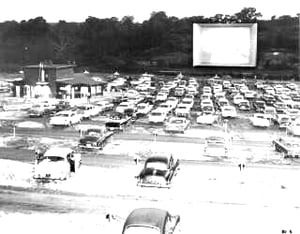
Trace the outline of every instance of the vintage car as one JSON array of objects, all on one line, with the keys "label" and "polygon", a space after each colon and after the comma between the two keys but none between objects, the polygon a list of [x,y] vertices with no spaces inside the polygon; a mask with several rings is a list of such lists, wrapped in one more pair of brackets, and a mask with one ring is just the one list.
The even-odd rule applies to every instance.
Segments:
[{"label": "vintage car", "polygon": [[96,127],[96,126],[88,129],[84,132],[84,136],[79,140],[79,145],[77,146],[81,149],[86,150],[102,150],[105,145],[106,145],[107,141],[111,138],[114,133],[115,132],[109,131],[104,127]]},{"label": "vintage car", "polygon": [[282,129],[286,128],[290,125],[292,121],[290,116],[287,114],[277,114],[275,119],[274,122],[277,126],[278,125],[279,128]]},{"label": "vintage car", "polygon": [[152,110],[153,106],[152,104],[151,106],[151,104],[147,102],[148,103],[141,103],[137,105],[137,110],[136,114],[139,116],[143,116],[146,115]]},{"label": "vintage car", "polygon": [[187,128],[188,128],[190,124],[190,120],[184,117],[171,117],[166,124],[165,129],[166,132],[177,132],[184,133]]},{"label": "vintage car", "polygon": [[228,155],[229,147],[230,147],[230,143],[225,137],[219,136],[210,136],[205,138],[205,144],[203,152],[203,155],[208,156],[219,156],[223,157]]},{"label": "vintage car", "polygon": [[154,156],[147,158],[145,162],[144,167],[137,177],[136,177],[138,180],[137,185],[143,187],[151,187],[166,188],[170,188],[173,181],[174,176],[176,176],[177,172],[179,169],[179,160],[175,160],[172,155],[170,157],[164,156]]},{"label": "vintage car", "polygon": [[109,117],[106,119],[105,124],[106,129],[112,131],[123,131],[128,124],[131,123],[132,117],[133,116],[128,116],[126,113],[114,112],[112,113],[111,113]]},{"label": "vintage car", "polygon": [[166,102],[172,106],[172,109],[175,109],[178,104],[179,101],[178,98],[174,97],[169,97]]},{"label": "vintage car", "polygon": [[275,149],[275,151],[279,152],[283,154],[284,158],[299,158],[300,156],[300,141],[297,139],[292,138],[288,137],[281,137],[277,139],[272,141],[272,143]]},{"label": "vintage car", "polygon": [[266,115],[262,113],[256,113],[251,117],[250,118],[251,124],[255,127],[266,127],[264,128],[270,127],[270,119],[268,119]]},{"label": "vintage car", "polygon": [[198,124],[211,125],[215,123],[217,123],[218,119],[218,115],[217,115],[210,113],[201,112],[197,117],[196,121]]},{"label": "vintage car", "polygon": [[123,102],[119,104],[116,108],[116,112],[123,113],[126,111],[124,110],[133,109],[131,110],[136,110],[136,107],[134,103],[129,101],[125,102]]},{"label": "vintage car", "polygon": [[127,217],[123,226],[122,234],[142,234],[140,233],[147,234],[173,234],[177,225],[180,221],[180,215],[172,216],[168,211],[156,208],[137,208],[132,211]]},{"label": "vintage car", "polygon": [[235,107],[230,105],[226,106],[223,106],[221,109],[221,116],[224,118],[233,118],[237,117],[237,112]]},{"label": "vintage car", "polygon": [[255,112],[260,112],[260,113],[264,111],[266,107],[266,105],[265,101],[261,100],[255,100],[253,103],[253,107]]},{"label": "vintage car", "polygon": [[148,121],[149,123],[160,124],[164,123],[164,122],[167,118],[168,113],[163,109],[157,108],[159,109],[156,109],[152,110],[148,117]]},{"label": "vintage car", "polygon": [[161,102],[162,101],[166,101],[168,97],[168,94],[163,92],[159,92],[156,96],[156,101]]},{"label": "vintage car", "polygon": [[179,117],[189,117],[190,115],[190,107],[184,104],[180,103],[179,103],[176,108],[175,111],[175,115]]},{"label": "vintage car", "polygon": [[110,110],[112,110],[114,106],[114,104],[108,101],[104,101],[106,100],[102,101],[99,101],[94,104],[98,107],[99,113],[104,112]]},{"label": "vintage car", "polygon": [[39,180],[65,180],[70,177],[72,172],[76,173],[81,164],[81,154],[75,153],[73,149],[64,147],[53,147],[46,150],[42,155],[38,153],[35,162],[34,173],[33,178]]},{"label": "vintage car", "polygon": [[288,134],[290,134],[294,136],[300,136],[300,119],[298,119],[293,121],[292,121],[290,125],[289,126],[288,125],[286,129]]},{"label": "vintage car", "polygon": [[250,108],[250,104],[248,100],[242,100],[238,105],[238,109],[242,111],[248,111],[252,108]]},{"label": "vintage car", "polygon": [[82,115],[76,113],[75,111],[71,110],[67,110],[65,111],[61,111],[57,113],[53,116],[50,119],[49,124],[53,126],[70,126],[77,123],[81,122]]},{"label": "vintage car", "polygon": [[83,119],[89,119],[89,118],[97,115],[101,112],[100,111],[97,107],[97,106],[89,104],[84,104],[86,105],[78,105],[77,108],[81,114]]},{"label": "vintage car", "polygon": [[48,103],[44,102],[46,103],[40,103],[33,105],[32,104],[32,108],[28,110],[28,116],[31,117],[43,117],[41,116],[49,114],[56,109],[56,106],[52,104]]}]

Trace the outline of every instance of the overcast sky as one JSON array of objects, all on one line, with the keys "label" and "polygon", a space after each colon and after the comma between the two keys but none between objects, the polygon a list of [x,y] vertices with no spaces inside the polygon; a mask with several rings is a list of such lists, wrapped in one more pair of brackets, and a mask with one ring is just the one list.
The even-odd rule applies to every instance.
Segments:
[{"label": "overcast sky", "polygon": [[40,0],[1,0],[0,9],[0,22],[11,20],[21,21],[22,20],[27,20],[41,16],[48,22],[57,22],[60,20],[79,22],[83,22],[89,16],[100,18],[107,18],[116,17],[121,20],[124,16],[133,16],[135,22],[141,22],[150,18],[151,12],[158,11],[165,11],[168,16],[175,16],[179,18],[202,15],[206,17],[211,17],[218,13],[227,14],[231,15],[238,12],[245,7],[254,7],[263,15],[262,19],[270,19],[272,15],[280,16],[285,15],[296,16],[297,13],[300,13],[300,0],[146,0],[57,0],[50,0],[46,1]]}]

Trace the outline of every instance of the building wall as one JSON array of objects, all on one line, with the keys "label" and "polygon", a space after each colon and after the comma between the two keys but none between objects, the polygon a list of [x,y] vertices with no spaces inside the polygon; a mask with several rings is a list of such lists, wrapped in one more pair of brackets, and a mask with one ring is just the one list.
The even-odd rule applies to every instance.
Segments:
[{"label": "building wall", "polygon": [[74,73],[74,71],[72,67],[69,68],[57,69],[56,76],[57,80],[59,80],[65,78],[69,78],[73,77]]}]

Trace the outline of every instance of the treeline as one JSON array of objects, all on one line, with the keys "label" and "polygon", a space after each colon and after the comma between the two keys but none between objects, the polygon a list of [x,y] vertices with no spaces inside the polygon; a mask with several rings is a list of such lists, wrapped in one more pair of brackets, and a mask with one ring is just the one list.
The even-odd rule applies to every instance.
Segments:
[{"label": "treeline", "polygon": [[[76,23],[61,21],[52,25],[41,17],[19,22],[13,21],[4,22],[0,24],[0,69],[18,71],[23,65],[36,64],[42,61],[46,61],[50,63],[76,63],[78,67],[87,67],[93,70],[112,70],[119,69],[123,71],[130,69],[146,67],[169,68],[192,68],[192,23],[249,23],[258,22],[259,27],[258,40],[258,68],[263,69],[293,69],[297,68],[298,40],[298,18],[289,16],[273,17],[269,20],[259,20],[261,14],[256,12],[256,8],[245,8],[232,16],[219,14],[209,18],[199,16],[182,18],[170,17],[164,12],[153,12],[148,20],[137,24],[132,16],[127,16],[121,19],[115,18],[100,19],[95,17],[88,17],[83,23]],[[270,55],[274,50],[281,53],[275,59]]]}]

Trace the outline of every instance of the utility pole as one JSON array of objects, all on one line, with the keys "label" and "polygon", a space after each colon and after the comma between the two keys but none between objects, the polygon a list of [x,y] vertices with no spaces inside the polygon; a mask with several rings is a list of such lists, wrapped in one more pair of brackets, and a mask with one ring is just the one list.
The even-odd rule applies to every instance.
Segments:
[{"label": "utility pole", "polygon": [[298,18],[298,80],[300,80],[300,13],[297,14]]}]

